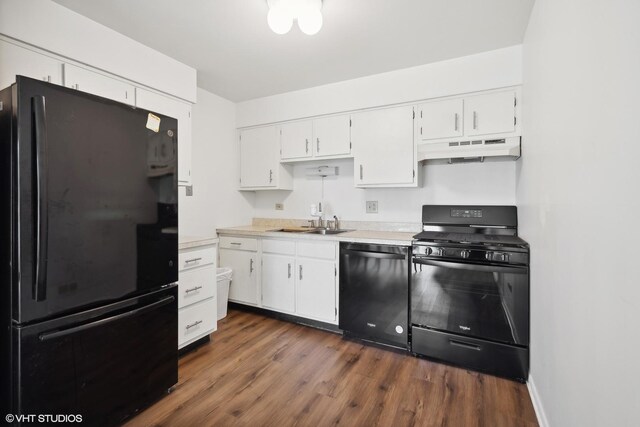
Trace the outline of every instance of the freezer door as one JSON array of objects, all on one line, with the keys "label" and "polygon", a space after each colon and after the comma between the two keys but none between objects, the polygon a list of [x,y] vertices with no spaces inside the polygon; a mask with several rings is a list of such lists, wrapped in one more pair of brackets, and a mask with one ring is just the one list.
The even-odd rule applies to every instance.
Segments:
[{"label": "freezer door", "polygon": [[148,111],[44,82],[18,77],[15,87],[17,103],[16,120],[17,136],[13,142],[14,179],[19,189],[13,202],[15,267],[12,318],[18,324],[74,312],[134,295],[177,281],[177,225],[176,120],[157,114],[151,117]]},{"label": "freezer door", "polygon": [[140,410],[166,393],[177,381],[177,290],[175,286],[146,296],[130,299],[105,307],[26,327],[14,327],[12,333],[15,351],[12,358],[13,372],[13,413],[28,414],[82,414],[83,423],[91,425],[115,425]]}]

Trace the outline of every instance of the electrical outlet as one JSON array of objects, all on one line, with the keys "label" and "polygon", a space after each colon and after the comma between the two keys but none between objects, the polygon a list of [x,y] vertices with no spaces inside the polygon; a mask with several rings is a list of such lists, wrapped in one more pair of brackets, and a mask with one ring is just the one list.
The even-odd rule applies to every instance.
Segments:
[{"label": "electrical outlet", "polygon": [[275,210],[284,210],[284,206],[283,203],[276,203],[275,206]]},{"label": "electrical outlet", "polygon": [[190,196],[189,197],[193,196],[193,186],[191,185],[185,187],[186,196]]},{"label": "electrical outlet", "polygon": [[366,213],[378,213],[378,201],[366,201]]}]

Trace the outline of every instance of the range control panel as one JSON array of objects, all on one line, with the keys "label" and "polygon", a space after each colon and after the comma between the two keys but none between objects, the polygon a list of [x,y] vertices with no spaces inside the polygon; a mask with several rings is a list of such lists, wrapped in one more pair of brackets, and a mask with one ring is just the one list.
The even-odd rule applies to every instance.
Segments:
[{"label": "range control panel", "polygon": [[482,218],[482,210],[480,209],[469,210],[463,209],[451,209],[451,217],[456,218]]}]

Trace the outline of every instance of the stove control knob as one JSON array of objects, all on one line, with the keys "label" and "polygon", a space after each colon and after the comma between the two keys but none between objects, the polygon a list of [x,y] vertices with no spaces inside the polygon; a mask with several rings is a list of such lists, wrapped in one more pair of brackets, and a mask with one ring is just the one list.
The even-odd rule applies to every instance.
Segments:
[{"label": "stove control knob", "polygon": [[432,248],[427,246],[425,247],[424,248],[424,255],[429,256],[427,255],[431,255],[432,251]]},{"label": "stove control knob", "polygon": [[461,250],[460,255],[461,258],[465,259],[469,258],[470,254],[470,251],[468,250]]}]

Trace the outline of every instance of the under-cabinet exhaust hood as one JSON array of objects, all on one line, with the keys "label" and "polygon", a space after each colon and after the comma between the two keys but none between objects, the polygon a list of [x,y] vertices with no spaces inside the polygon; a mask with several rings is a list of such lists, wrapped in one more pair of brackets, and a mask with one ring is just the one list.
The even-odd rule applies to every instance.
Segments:
[{"label": "under-cabinet exhaust hood", "polygon": [[496,156],[509,157],[515,159],[519,158],[521,153],[521,137],[510,137],[499,139],[489,139],[467,140],[451,142],[432,142],[419,144],[417,148],[418,156],[418,161],[438,159],[456,159],[475,158],[498,157]]}]

